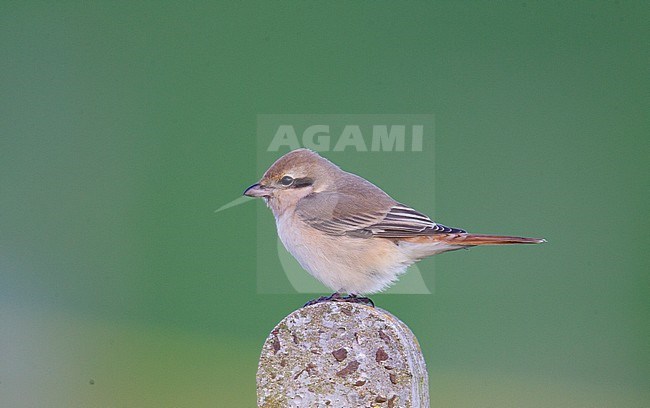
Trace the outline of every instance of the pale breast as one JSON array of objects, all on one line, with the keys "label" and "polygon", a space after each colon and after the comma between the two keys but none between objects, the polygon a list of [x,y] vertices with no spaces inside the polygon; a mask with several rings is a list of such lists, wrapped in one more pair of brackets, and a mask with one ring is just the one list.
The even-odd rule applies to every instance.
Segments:
[{"label": "pale breast", "polygon": [[357,294],[372,293],[382,290],[395,280],[397,276],[404,271],[410,262],[405,258],[400,250],[390,240],[358,238],[343,236],[334,236],[324,233],[305,224],[298,218],[287,214],[276,218],[278,234],[285,247],[310,274],[334,291],[340,291]]}]

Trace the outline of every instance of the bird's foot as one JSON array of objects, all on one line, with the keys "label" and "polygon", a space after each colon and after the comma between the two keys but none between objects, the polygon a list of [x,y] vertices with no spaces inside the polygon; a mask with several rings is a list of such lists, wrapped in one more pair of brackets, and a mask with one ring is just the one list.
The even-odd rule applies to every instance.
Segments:
[{"label": "bird's foot", "polygon": [[314,299],[313,299],[306,303],[303,307],[309,306],[320,303],[330,301],[341,301],[343,298],[339,292],[336,292],[329,296],[324,296]]},{"label": "bird's foot", "polygon": [[351,294],[347,296],[342,296],[338,291],[329,296],[325,296],[314,299],[306,303],[304,307],[324,302],[342,302],[357,303],[372,307],[374,307],[374,302],[369,298],[365,297],[361,297],[355,294]]},{"label": "bird's foot", "polygon": [[343,301],[354,303],[357,303],[372,307],[375,307],[374,303],[370,298],[366,297],[359,296],[355,294],[349,294],[351,295],[345,297]]}]

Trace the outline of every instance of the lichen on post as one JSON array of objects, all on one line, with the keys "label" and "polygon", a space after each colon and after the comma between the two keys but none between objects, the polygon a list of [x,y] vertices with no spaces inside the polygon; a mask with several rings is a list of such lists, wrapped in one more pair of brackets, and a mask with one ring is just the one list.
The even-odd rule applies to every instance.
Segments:
[{"label": "lichen on post", "polygon": [[428,380],[424,359],[416,338],[407,326],[394,316],[384,310],[355,303],[335,302],[324,302],[296,310],[286,317],[272,330],[262,349],[257,375],[257,407],[269,408],[282,407],[411,407],[415,408],[429,407]]}]

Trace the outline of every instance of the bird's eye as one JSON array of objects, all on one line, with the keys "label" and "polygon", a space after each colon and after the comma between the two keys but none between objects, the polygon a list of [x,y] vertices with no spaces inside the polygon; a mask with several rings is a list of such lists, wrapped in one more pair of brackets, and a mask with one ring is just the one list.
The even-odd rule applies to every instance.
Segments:
[{"label": "bird's eye", "polygon": [[280,179],[280,184],[284,186],[290,186],[294,181],[294,179],[290,176],[285,176]]}]

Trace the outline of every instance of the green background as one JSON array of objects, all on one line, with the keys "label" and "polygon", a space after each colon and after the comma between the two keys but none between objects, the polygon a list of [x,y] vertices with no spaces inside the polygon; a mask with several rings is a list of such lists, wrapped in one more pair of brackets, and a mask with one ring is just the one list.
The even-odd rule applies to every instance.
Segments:
[{"label": "green background", "polygon": [[[256,115],[263,113],[434,113],[436,118],[435,204],[429,213],[447,224],[481,232],[539,235],[550,241],[538,247],[482,248],[447,254],[419,263],[426,281],[435,263],[434,295],[378,295],[373,300],[405,321],[419,338],[429,367],[432,405],[450,407],[650,407],[650,291],[648,245],[650,7],[644,2],[332,2],[326,6],[315,2],[1,2],[0,15],[0,407],[249,407],[255,405],[255,375],[259,349],[274,324],[308,299],[309,295],[259,295],[256,289],[256,205],[252,202],[215,214],[214,210],[235,198],[259,176],[256,160]],[[421,174],[404,174],[389,166],[373,176],[385,185],[410,184],[412,197],[398,197],[405,202],[416,203]]]}]

